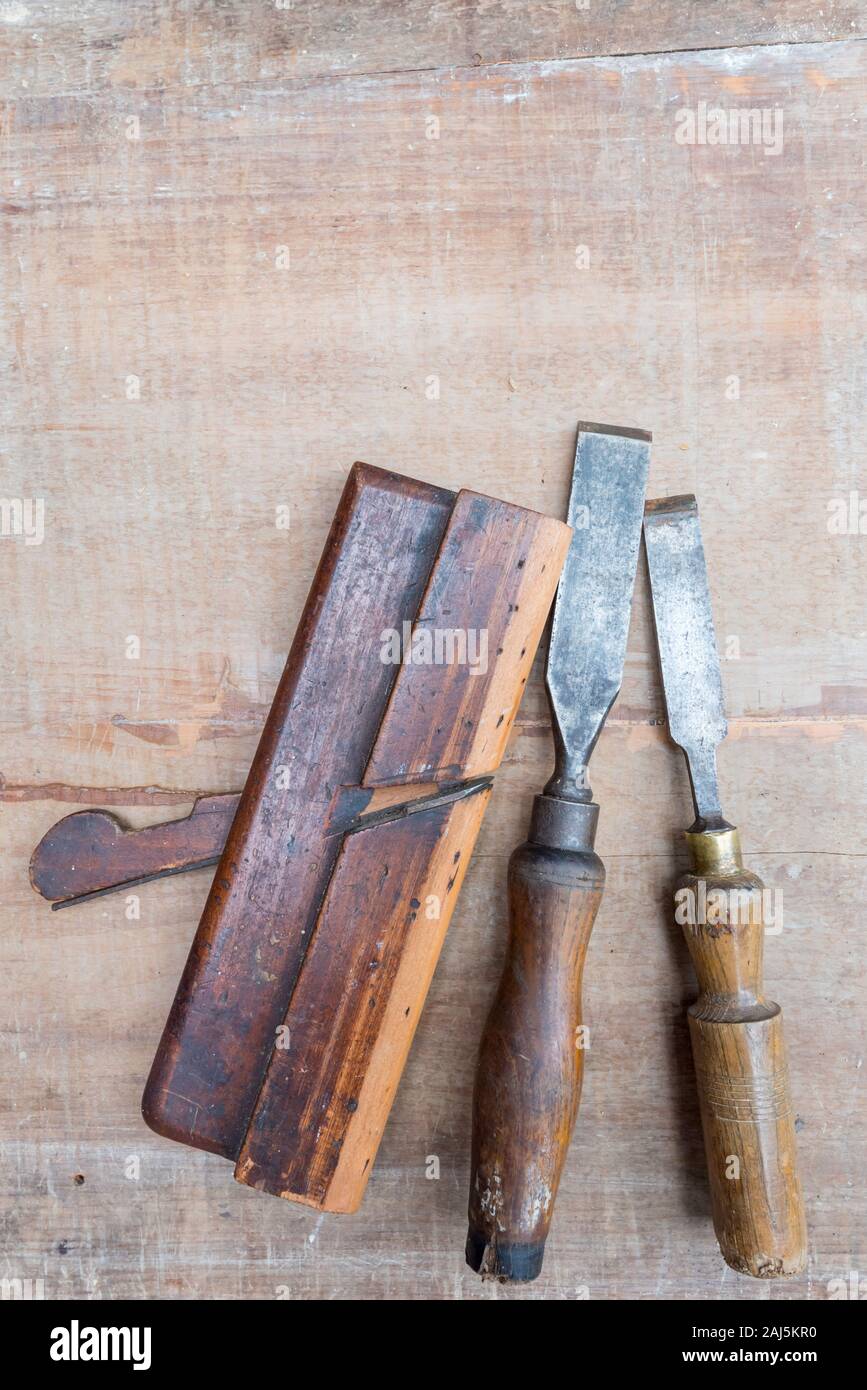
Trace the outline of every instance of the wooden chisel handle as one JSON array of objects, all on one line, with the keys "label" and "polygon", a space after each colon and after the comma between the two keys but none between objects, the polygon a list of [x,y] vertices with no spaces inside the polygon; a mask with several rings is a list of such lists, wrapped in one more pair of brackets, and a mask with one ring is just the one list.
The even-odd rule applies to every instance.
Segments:
[{"label": "wooden chisel handle", "polygon": [[794,1119],[790,1096],[780,1006],[764,998],[762,975],[764,932],[761,879],[743,868],[737,830],[687,833],[695,868],[678,881],[675,914],[684,931],[699,981],[700,995],[688,1012],[704,1136],[715,1230],[724,1259],[735,1270],[759,1278],[772,1278],[801,1272],[806,1262],[806,1228],[796,1161]]},{"label": "wooden chisel handle", "polygon": [[505,1281],[529,1281],[539,1275],[554,1203],[579,1104],[583,1072],[584,1038],[581,1023],[581,980],[585,953],[604,887],[605,869],[592,847],[598,807],[541,796],[536,801],[530,840],[513,851],[509,867],[510,938],[503,976],[482,1037],[474,1095],[472,1165],[466,1257],[478,1273]]}]

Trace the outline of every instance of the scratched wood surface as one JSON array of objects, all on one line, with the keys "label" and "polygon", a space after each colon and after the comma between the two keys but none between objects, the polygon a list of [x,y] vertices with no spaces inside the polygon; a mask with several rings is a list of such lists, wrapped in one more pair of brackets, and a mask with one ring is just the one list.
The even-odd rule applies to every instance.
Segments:
[{"label": "scratched wood surface", "polygon": [[[213,0],[55,3],[0,3],[0,258],[0,493],[44,503],[41,544],[16,533],[14,506],[4,509],[0,773],[3,1086],[0,1273],[44,1280],[48,1296],[370,1298],[826,1298],[854,1270],[865,1271],[863,1037],[867,672],[863,612],[867,541],[858,531],[864,396],[864,5],[702,5],[451,5],[263,6],[252,20]],[[783,894],[783,930],[766,941],[767,986],[785,1012],[810,1238],[809,1272],[791,1284],[754,1283],[725,1268],[713,1241],[685,1014],[695,983],[666,896],[683,862],[677,835],[690,818],[685,770],[665,737],[642,570],[622,692],[593,760],[608,885],[588,956],[584,990],[591,1037],[582,1107],[540,1282],[523,1291],[483,1285],[463,1265],[471,1087],[477,1043],[505,949],[505,864],[552,758],[538,664],[501,772],[362,1209],[355,1217],[323,1216],[238,1187],[221,1160],[161,1141],[139,1119],[140,1094],[207,890],[203,873],[142,888],[138,921],[122,897],[51,915],[30,892],[25,868],[34,843],[62,813],[104,804],[137,825],[188,812],[195,795],[241,787],[348,467],[355,458],[562,515],[578,417],[652,428],[651,494],[695,490],[701,502],[731,728],[720,759],[726,810],[740,824],[747,862]],[[700,104],[782,111],[783,149],[678,144],[677,112]],[[835,498],[856,525],[829,532]]]}]

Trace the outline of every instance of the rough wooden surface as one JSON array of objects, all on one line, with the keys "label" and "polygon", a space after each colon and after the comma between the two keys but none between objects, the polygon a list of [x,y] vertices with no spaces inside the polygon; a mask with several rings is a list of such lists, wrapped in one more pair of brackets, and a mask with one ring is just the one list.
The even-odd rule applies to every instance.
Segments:
[{"label": "rough wooden surface", "polygon": [[[335,6],[293,75],[267,10],[240,28],[221,4],[22,3],[0,6],[2,48],[0,440],[3,496],[45,499],[44,543],[0,536],[3,581],[2,767],[3,1273],[44,1278],[50,1295],[378,1298],[827,1298],[833,1281],[867,1269],[863,1188],[864,802],[867,738],[863,535],[828,533],[828,503],[862,487],[864,334],[863,51],[863,6],[770,6],[591,6],[592,46],[559,31],[557,6],[483,7],[496,48],[455,25],[395,34],[396,6]],[[584,1016],[592,1029],[581,1110],[540,1284],[516,1292],[483,1285],[463,1266],[471,1088],[478,1038],[506,946],[505,866],[552,762],[538,671],[525,699],[361,1212],[348,1219],[297,1210],[232,1183],[223,1160],[151,1137],[137,1115],[143,1081],[207,892],[207,872],[142,888],[138,921],[123,897],[51,915],[26,882],[33,844],[66,811],[104,805],[140,825],[242,785],[347,468],[356,457],[562,515],[577,418],[652,428],[651,495],[694,490],[700,498],[732,730],[719,758],[727,811],[741,827],[746,861],[785,896],[784,930],[766,940],[767,991],[784,1003],[810,1246],[808,1274],[791,1284],[754,1283],[725,1267],[713,1237],[685,1009],[696,987],[669,905],[690,805],[683,764],[665,739],[641,572],[623,693],[593,758],[608,886],[587,957]],[[674,113],[699,103],[783,108],[785,148],[680,146]]]},{"label": "rough wooden surface", "polygon": [[197,87],[215,83],[288,83],[323,74],[377,73],[620,54],[843,39],[863,34],[864,7],[856,0],[825,0],[820,8],[808,0],[787,0],[772,7],[763,0],[741,0],[725,7],[698,0],[487,0],[354,0],[274,0],[240,6],[220,0],[149,0],[131,5],[119,0],[5,0],[0,15],[6,32],[0,50],[9,79],[42,94]]}]

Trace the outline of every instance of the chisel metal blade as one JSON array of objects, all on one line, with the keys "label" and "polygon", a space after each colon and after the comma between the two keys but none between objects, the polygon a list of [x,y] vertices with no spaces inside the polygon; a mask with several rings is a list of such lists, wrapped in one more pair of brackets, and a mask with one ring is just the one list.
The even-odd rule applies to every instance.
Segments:
[{"label": "chisel metal blade", "polygon": [[575,530],[556,595],[545,678],[555,731],[556,771],[544,790],[547,796],[582,802],[593,801],[585,770],[606,718],[619,691],[622,680],[650,454],[651,434],[645,431],[582,423],[579,428],[567,520]]},{"label": "chisel metal blade", "polygon": [[695,496],[685,495],[647,502],[644,529],[653,609],[670,735],[686,755],[696,815],[694,830],[728,829],[721,812],[716,767],[716,747],[727,735],[720,667],[710,601],[706,563]]}]

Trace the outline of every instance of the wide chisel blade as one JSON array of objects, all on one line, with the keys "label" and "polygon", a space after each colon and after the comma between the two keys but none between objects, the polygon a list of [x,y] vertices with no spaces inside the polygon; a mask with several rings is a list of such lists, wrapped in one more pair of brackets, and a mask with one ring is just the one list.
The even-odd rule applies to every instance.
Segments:
[{"label": "wide chisel blade", "polygon": [[508,874],[510,937],[502,978],[481,1041],[473,1105],[473,1142],[466,1259],[478,1273],[504,1281],[532,1281],[540,1272],[556,1194],[580,1100],[584,1062],[581,992],[584,957],[605,885],[605,867],[594,846],[599,810],[588,784],[587,762],[621,686],[652,436],[644,431],[580,424],[567,514],[574,531],[555,601],[547,664],[547,680],[556,748],[555,772],[542,794],[535,796],[527,841],[513,851]]},{"label": "wide chisel blade", "polygon": [[555,772],[544,791],[549,796],[588,802],[593,800],[585,769],[622,681],[652,436],[644,431],[581,423],[579,427],[567,521],[575,529],[556,596],[545,678],[552,712],[557,758]]},{"label": "wide chisel blade", "polygon": [[694,830],[721,829],[727,826],[721,813],[716,764],[716,747],[727,735],[719,660],[711,608],[706,565],[695,496],[686,495],[647,502],[644,526],[654,616],[670,735],[686,755],[696,815]]}]

